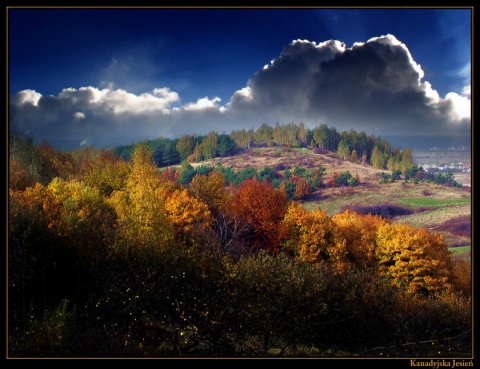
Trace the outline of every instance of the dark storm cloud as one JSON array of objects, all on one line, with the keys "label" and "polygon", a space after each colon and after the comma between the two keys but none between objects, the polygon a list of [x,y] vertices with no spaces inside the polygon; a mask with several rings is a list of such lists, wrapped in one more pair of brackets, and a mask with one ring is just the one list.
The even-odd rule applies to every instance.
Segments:
[{"label": "dark storm cloud", "polygon": [[366,43],[357,43],[352,48],[346,49],[343,44],[331,42],[317,45],[306,41],[296,41],[284,49],[283,53],[268,66],[251,78],[246,89],[232,98],[230,106],[231,110],[264,112],[263,120],[278,120],[281,116],[285,121],[301,119],[311,124],[326,123],[341,129],[353,129],[382,132],[384,134],[433,134],[469,133],[470,127],[470,118],[466,107],[469,103],[467,98],[452,93],[443,99],[433,90],[428,82],[424,82],[422,67],[415,63],[406,46],[391,35],[372,39]]},{"label": "dark storm cloud", "polygon": [[69,149],[83,145],[110,147],[158,137],[178,137],[187,133],[205,134],[211,131],[230,133],[232,129],[256,127],[262,123],[268,124],[302,122],[311,127],[324,123],[342,130],[353,129],[379,135],[404,134],[465,134],[470,135],[470,95],[462,96],[452,92],[441,98],[424,77],[422,69],[414,60],[407,47],[391,35],[371,39],[365,43],[356,43],[349,49],[340,41],[331,40],[319,44],[304,40],[297,40],[284,47],[280,55],[252,77],[244,88],[235,92],[228,103],[222,106],[219,98],[204,97],[179,107],[180,95],[167,88],[157,88],[150,92],[137,95],[121,89],[86,87],[78,89],[66,88],[56,96],[43,96],[34,90],[23,90],[11,98],[11,124],[39,139],[45,139],[59,148]]}]

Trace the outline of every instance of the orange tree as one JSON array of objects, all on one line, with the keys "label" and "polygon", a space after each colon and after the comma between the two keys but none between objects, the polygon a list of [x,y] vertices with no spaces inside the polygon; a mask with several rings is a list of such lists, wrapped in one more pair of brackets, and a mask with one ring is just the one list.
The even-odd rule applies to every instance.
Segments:
[{"label": "orange tree", "polygon": [[336,225],[324,210],[318,209],[314,211],[307,211],[298,203],[292,202],[289,206],[281,225],[281,230],[284,248],[288,252],[293,253],[294,257],[300,260],[315,264],[327,262],[333,266],[339,271],[343,270],[347,262],[347,252],[345,239],[339,238],[336,229]]},{"label": "orange tree", "polygon": [[276,189],[266,180],[259,182],[255,175],[252,179],[248,178],[238,187],[233,199],[233,205],[234,211],[248,222],[253,229],[252,242],[260,247],[275,252],[279,251],[280,243],[278,227],[287,209],[287,199],[285,193],[278,189]]}]

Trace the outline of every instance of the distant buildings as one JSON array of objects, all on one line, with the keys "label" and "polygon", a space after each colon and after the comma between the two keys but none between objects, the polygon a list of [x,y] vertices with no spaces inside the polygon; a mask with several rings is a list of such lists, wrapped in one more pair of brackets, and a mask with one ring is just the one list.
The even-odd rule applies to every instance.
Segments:
[{"label": "distant buildings", "polygon": [[471,171],[471,164],[467,163],[459,162],[453,162],[455,163],[448,164],[444,163],[437,166],[437,165],[424,164],[420,166],[425,172],[447,171],[456,172],[465,172],[470,173]]}]

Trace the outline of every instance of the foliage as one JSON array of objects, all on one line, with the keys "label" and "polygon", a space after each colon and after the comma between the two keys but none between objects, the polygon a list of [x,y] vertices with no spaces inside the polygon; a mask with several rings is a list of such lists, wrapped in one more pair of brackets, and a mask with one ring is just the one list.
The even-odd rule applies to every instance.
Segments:
[{"label": "foliage", "polygon": [[346,250],[346,256],[351,266],[357,268],[374,270],[376,266],[376,260],[375,256],[376,248],[376,234],[380,226],[391,223],[389,220],[378,215],[368,214],[363,214],[353,211],[347,209],[342,213],[335,214],[332,219],[336,226],[337,237],[345,240]]},{"label": "foliage", "polygon": [[430,234],[428,230],[415,228],[410,225],[397,223],[379,226],[376,237],[377,248],[375,253],[378,260],[380,274],[389,278],[394,285],[405,290],[410,293],[427,295],[446,290],[451,286],[452,265],[448,247],[443,240],[443,235],[438,233]]},{"label": "foliage", "polygon": [[318,209],[312,212],[307,211],[297,203],[292,202],[289,206],[281,225],[281,231],[285,249],[290,252],[299,260],[311,263],[321,263],[327,261],[340,271],[344,269],[346,258],[346,245],[344,241],[338,238],[335,228],[335,224],[325,211]]},{"label": "foliage", "polygon": [[229,198],[230,192],[226,188],[226,182],[222,173],[216,170],[206,174],[199,174],[197,173],[189,185],[188,190],[191,195],[205,203],[212,212],[216,212],[226,204],[230,200]]},{"label": "foliage", "polygon": [[267,181],[259,182],[255,176],[251,179],[246,179],[238,188],[233,199],[237,213],[247,220],[254,230],[253,242],[258,242],[260,247],[277,252],[279,245],[279,241],[278,226],[286,211],[287,205],[287,200],[284,192],[275,188]]},{"label": "foliage", "polygon": [[162,244],[169,241],[172,235],[165,218],[165,192],[168,188],[168,181],[164,180],[158,172],[154,163],[150,149],[145,145],[140,145],[135,150],[132,157],[133,165],[132,170],[128,177],[125,188],[119,191],[114,191],[109,201],[115,209],[119,219],[120,225],[118,234],[123,243],[134,248],[142,247],[154,243]]}]

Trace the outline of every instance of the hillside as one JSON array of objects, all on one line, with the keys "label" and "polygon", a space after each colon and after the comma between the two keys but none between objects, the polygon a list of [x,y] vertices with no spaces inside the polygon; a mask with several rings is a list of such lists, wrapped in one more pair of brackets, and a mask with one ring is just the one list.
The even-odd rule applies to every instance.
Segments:
[{"label": "hillside", "polygon": [[[356,188],[351,187],[335,188],[324,187],[318,190],[302,201],[304,208],[311,210],[319,207],[331,215],[343,211],[347,208],[363,209],[377,211],[390,211],[393,221],[409,223],[418,227],[425,227],[433,231],[443,233],[446,241],[450,247],[471,246],[471,173],[456,173],[454,178],[465,187],[459,188],[420,182],[416,185],[398,180],[392,183],[380,184],[381,173],[390,171],[373,168],[370,164],[358,164],[338,159],[335,153],[323,154],[316,154],[311,149],[303,148],[276,148],[256,148],[245,151],[235,156],[215,159],[192,164],[193,167],[222,165],[231,167],[236,171],[252,166],[259,171],[267,165],[282,173],[284,169],[299,166],[309,168],[317,168],[321,166],[325,168],[324,183],[328,183],[334,172],[340,173],[348,170],[353,176],[357,175],[360,179],[360,186]],[[399,216],[394,212],[399,212],[404,215]]]}]

